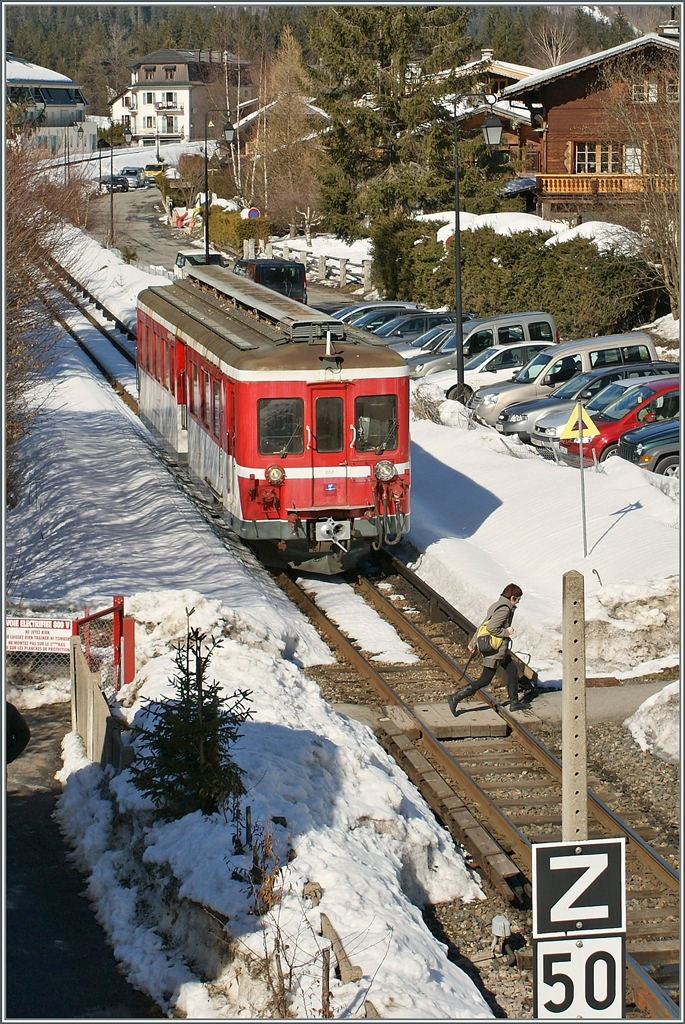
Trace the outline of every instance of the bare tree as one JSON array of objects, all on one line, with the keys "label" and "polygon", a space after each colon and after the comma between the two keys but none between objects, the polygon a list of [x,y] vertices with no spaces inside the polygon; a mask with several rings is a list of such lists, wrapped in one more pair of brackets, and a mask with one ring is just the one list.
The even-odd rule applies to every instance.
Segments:
[{"label": "bare tree", "polygon": [[541,57],[544,67],[553,67],[561,64],[565,55],[574,47],[575,39],[572,28],[563,17],[552,17],[546,13],[535,28],[530,31],[534,49]]},{"label": "bare tree", "polygon": [[680,284],[680,196],[679,191],[681,135],[680,114],[679,53],[674,49],[656,46],[637,54],[625,55],[606,68],[599,83],[607,98],[604,103],[605,139],[620,149],[625,191],[629,189],[630,201],[615,205],[616,218],[639,231],[642,238],[642,253],[654,266],[669,296],[673,316],[679,318]]}]

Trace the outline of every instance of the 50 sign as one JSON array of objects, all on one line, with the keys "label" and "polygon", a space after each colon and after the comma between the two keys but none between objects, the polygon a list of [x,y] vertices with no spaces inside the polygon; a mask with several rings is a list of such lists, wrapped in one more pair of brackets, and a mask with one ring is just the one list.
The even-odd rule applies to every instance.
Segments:
[{"label": "50 sign", "polygon": [[534,995],[534,1017],[544,1019],[565,1017],[592,1019],[608,1018],[621,1019],[625,1013],[625,988],[623,975],[625,959],[624,937],[610,936],[536,941],[536,953]]}]

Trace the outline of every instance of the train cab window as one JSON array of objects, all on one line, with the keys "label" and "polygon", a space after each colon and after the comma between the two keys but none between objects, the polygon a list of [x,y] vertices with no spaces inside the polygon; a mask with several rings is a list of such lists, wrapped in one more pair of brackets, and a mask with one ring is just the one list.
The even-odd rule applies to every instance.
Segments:
[{"label": "train cab window", "polygon": [[397,395],[371,395],[357,398],[355,402],[355,414],[356,436],[355,446],[358,451],[374,451],[378,454],[386,450],[394,450],[398,444]]},{"label": "train cab window", "polygon": [[323,453],[341,452],[343,448],[343,401],[341,397],[332,396],[316,399],[316,451]]},{"label": "train cab window", "polygon": [[258,441],[259,453],[263,455],[277,454],[283,456],[290,454],[302,454],[304,450],[304,402],[300,399],[262,399],[258,401]]},{"label": "train cab window", "polygon": [[201,414],[203,423],[208,427],[210,423],[211,396],[210,393],[210,378],[209,373],[203,370],[202,373]]},{"label": "train cab window", "polygon": [[221,384],[217,381],[212,381],[212,428],[215,436],[219,438],[220,432],[221,395]]}]

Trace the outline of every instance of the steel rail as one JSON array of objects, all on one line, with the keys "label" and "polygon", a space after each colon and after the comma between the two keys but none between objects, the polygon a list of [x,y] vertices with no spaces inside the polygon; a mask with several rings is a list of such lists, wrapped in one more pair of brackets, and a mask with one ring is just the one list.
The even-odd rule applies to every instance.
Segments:
[{"label": "steel rail", "polygon": [[[649,868],[663,884],[672,889],[679,889],[680,873],[669,864],[624,821],[604,803],[600,797],[588,788],[588,802],[597,821],[610,830],[617,830],[629,840],[635,854],[645,866]],[[363,591],[397,623],[410,633],[416,632],[423,638],[421,644],[426,653],[449,673],[462,678],[470,679],[457,664],[421,633],[413,623],[409,623],[397,608],[365,580],[359,579]],[[522,744],[527,747],[536,759],[542,762],[549,772],[557,781],[561,781],[563,769],[561,761],[550,751],[485,690],[480,690],[481,695],[499,716],[503,717]],[[439,598],[437,594],[391,554],[383,552],[391,560],[394,569],[402,568],[402,575],[411,585],[428,596]],[[460,625],[467,620],[445,600],[440,597],[440,606],[448,616]]]},{"label": "steel rail", "polygon": [[635,1003],[640,1009],[650,1013],[657,1019],[667,1019],[682,1020],[680,1007],[670,996],[644,969],[630,954],[626,953],[627,986],[631,989]]}]

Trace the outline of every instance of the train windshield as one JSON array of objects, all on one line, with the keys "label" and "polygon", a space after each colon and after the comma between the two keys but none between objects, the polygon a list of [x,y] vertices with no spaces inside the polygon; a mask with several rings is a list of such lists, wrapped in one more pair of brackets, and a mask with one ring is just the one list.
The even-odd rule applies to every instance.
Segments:
[{"label": "train windshield", "polygon": [[386,450],[394,450],[398,444],[397,395],[371,395],[357,398],[355,404],[356,441],[355,446],[357,451],[374,451],[378,454]]},{"label": "train windshield", "polygon": [[304,402],[300,399],[276,398],[278,399],[262,399],[258,401],[258,441],[260,455],[277,455],[284,457],[289,454],[302,454],[304,450]]}]

